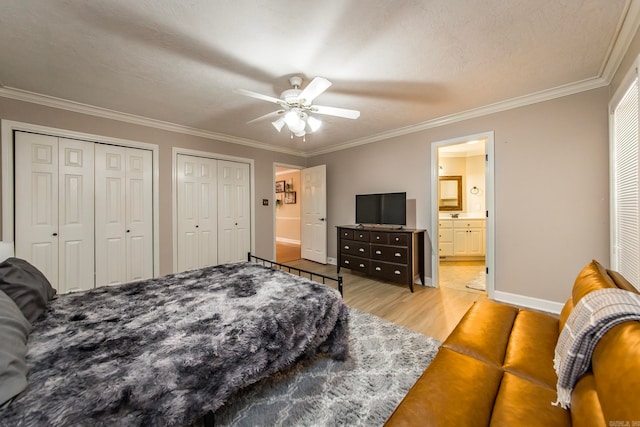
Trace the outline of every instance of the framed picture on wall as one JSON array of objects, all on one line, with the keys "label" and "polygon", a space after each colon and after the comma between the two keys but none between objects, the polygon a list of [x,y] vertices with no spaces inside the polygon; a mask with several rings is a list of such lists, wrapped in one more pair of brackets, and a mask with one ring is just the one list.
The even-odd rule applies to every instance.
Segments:
[{"label": "framed picture on wall", "polygon": [[275,184],[275,191],[276,193],[280,193],[285,192],[285,181],[283,180],[281,181],[276,181]]},{"label": "framed picture on wall", "polygon": [[292,192],[285,192],[284,203],[287,204],[295,204],[296,202],[296,192],[294,191]]}]

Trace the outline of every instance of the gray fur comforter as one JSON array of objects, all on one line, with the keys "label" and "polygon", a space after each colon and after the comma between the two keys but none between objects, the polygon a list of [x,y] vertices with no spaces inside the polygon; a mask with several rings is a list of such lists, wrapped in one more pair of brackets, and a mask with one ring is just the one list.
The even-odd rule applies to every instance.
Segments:
[{"label": "gray fur comforter", "polygon": [[345,359],[348,354],[348,311],[337,291],[316,282],[254,264],[241,263],[206,268],[149,280],[59,296],[36,322],[28,344],[29,386],[0,416],[1,425],[150,425],[188,425],[208,412],[217,410],[233,392],[287,367],[299,359],[326,352],[335,359]]}]

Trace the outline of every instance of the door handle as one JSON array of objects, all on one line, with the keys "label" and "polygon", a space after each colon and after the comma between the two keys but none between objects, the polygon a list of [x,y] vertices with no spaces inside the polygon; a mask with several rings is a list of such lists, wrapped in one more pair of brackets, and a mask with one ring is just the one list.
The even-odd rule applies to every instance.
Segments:
[{"label": "door handle", "polygon": [[327,219],[325,218],[319,218],[320,221],[324,221]]},{"label": "door handle", "polygon": [[130,233],[130,230],[128,229],[127,228],[126,233]]},{"label": "door handle", "polygon": [[58,235],[59,234],[55,232],[51,235],[53,236],[54,236],[54,237]]}]

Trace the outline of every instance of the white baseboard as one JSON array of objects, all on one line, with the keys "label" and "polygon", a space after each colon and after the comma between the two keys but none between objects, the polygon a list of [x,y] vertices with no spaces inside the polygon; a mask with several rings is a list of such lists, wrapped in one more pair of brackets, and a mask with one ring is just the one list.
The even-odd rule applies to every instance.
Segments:
[{"label": "white baseboard", "polygon": [[327,263],[331,265],[337,265],[337,259],[332,257],[327,257]]},{"label": "white baseboard", "polygon": [[283,243],[291,244],[295,244],[299,245],[301,244],[300,240],[297,240],[280,237],[276,237],[276,242]]},{"label": "white baseboard", "polygon": [[500,291],[494,291],[494,299],[498,301],[543,311],[558,314],[560,313],[564,304],[552,301],[531,297],[524,296]]}]

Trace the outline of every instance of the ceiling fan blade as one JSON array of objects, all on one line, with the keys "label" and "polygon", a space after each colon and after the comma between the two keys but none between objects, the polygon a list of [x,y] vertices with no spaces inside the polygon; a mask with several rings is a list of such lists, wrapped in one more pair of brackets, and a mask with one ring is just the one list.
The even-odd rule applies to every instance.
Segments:
[{"label": "ceiling fan blade", "polygon": [[360,111],[355,110],[332,107],[325,106],[313,105],[310,110],[315,113],[334,116],[351,119],[356,119],[360,117]]},{"label": "ceiling fan blade", "polygon": [[324,78],[320,77],[315,77],[299,95],[298,98],[300,100],[305,104],[311,104],[314,99],[321,94],[328,88],[333,84],[330,81]]},{"label": "ceiling fan blade", "polygon": [[266,95],[265,95],[244,89],[235,89],[234,92],[242,95],[254,98],[271,102],[282,105],[283,101],[280,99]]},{"label": "ceiling fan blade", "polygon": [[247,124],[250,124],[259,121],[276,117],[282,115],[284,112],[284,110],[277,110],[279,111],[274,111],[254,119],[247,122]]}]

